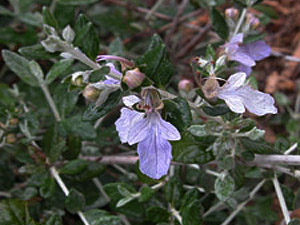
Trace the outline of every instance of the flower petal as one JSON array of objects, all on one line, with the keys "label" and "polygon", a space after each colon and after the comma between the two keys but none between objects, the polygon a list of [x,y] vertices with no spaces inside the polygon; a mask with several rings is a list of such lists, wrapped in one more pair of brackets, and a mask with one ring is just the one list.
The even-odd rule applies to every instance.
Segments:
[{"label": "flower petal", "polygon": [[271,95],[252,89],[250,86],[246,85],[234,89],[230,87],[223,85],[225,86],[221,87],[217,95],[219,98],[224,100],[231,110],[237,113],[242,113],[245,111],[244,107],[250,112],[259,116],[264,115],[268,113],[277,114],[277,109],[274,105],[274,100]]},{"label": "flower petal", "polygon": [[123,97],[122,100],[125,105],[130,108],[135,104],[141,101],[142,100],[138,97],[134,95],[128,95],[130,96]]},{"label": "flower petal", "polygon": [[244,42],[243,41],[243,33],[239,33],[237,34],[233,37],[231,39],[229,42],[231,44],[235,44]]},{"label": "flower petal", "polygon": [[180,140],[181,138],[181,136],[179,132],[175,126],[174,126],[170,123],[162,119],[160,115],[159,116],[159,120],[160,118],[158,129],[158,131],[162,137],[163,138],[167,140]]},{"label": "flower petal", "polygon": [[246,74],[242,72],[237,72],[239,73],[236,73],[230,76],[228,80],[227,81],[227,82],[223,87],[227,89],[235,89],[242,86],[243,85],[244,85],[246,78]]},{"label": "flower petal", "polygon": [[271,49],[269,45],[267,45],[265,41],[260,41],[262,40],[254,42],[247,44],[246,44],[240,47],[240,48],[242,51],[247,53],[252,59],[256,61],[261,60],[271,55]]},{"label": "flower petal", "polygon": [[239,64],[239,65],[235,67],[235,71],[240,72],[242,72],[246,73],[247,77],[248,76],[250,75],[252,71],[251,67],[241,64]]},{"label": "flower petal", "polygon": [[140,168],[141,172],[154,179],[159,179],[163,176],[167,174],[170,164],[172,156],[171,153],[171,146],[169,142],[156,133],[155,128],[156,127],[152,127],[147,138],[138,144],[138,148],[137,149],[140,161]]},{"label": "flower petal", "polygon": [[128,144],[131,145],[142,141],[148,136],[150,131],[153,126],[152,121],[147,117],[142,119],[136,123],[130,128],[128,136]]},{"label": "flower petal", "polygon": [[247,53],[245,50],[240,47],[239,47],[236,52],[233,52],[235,53],[230,55],[230,60],[236,61],[241,63],[242,64],[243,64],[250,67],[255,66],[256,63],[255,62]]},{"label": "flower petal", "polygon": [[140,113],[130,109],[123,107],[121,110],[121,115],[119,119],[115,122],[116,128],[117,130],[122,143],[124,143],[128,142],[129,132],[135,124],[139,121],[143,119],[144,113]]}]

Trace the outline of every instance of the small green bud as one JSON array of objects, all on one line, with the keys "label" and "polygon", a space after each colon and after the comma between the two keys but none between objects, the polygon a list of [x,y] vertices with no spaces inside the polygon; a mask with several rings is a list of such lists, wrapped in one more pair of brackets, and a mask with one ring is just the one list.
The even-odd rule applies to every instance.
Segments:
[{"label": "small green bud", "polygon": [[84,88],[83,93],[82,93],[86,100],[93,102],[95,102],[98,98],[101,92],[101,91],[90,84],[89,84]]}]

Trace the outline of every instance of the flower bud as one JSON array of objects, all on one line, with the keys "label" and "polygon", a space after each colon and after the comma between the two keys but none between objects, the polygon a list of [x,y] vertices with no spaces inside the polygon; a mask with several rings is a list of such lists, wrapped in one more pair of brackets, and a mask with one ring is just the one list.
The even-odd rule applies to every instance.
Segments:
[{"label": "flower bud", "polygon": [[15,134],[11,133],[9,133],[8,135],[7,133],[6,139],[6,143],[9,144],[14,144],[16,142],[16,138]]},{"label": "flower bud", "polygon": [[83,79],[84,81],[84,76],[85,72],[80,71],[73,73],[71,76],[71,84],[78,87],[82,87],[84,84]]},{"label": "flower bud", "polygon": [[18,124],[19,120],[16,118],[12,118],[10,119],[9,120],[9,125],[14,126]]},{"label": "flower bud", "polygon": [[259,19],[254,16],[254,15],[249,13],[250,14],[247,14],[246,21],[247,25],[248,23],[249,25],[252,29],[254,29],[258,27],[260,23]]},{"label": "flower bud", "polygon": [[183,91],[187,93],[191,91],[194,87],[194,85],[192,81],[188,79],[182,79],[178,84],[178,89],[181,91]]},{"label": "flower bud", "polygon": [[82,95],[83,93],[83,95],[86,99],[87,100],[93,102],[95,102],[98,98],[100,94],[101,91],[90,84],[88,84],[84,89]]},{"label": "flower bud", "polygon": [[211,99],[212,99],[217,96],[217,92],[218,92],[220,86],[219,85],[218,80],[217,82],[216,77],[210,77],[205,83],[202,87],[202,90],[206,98]]},{"label": "flower bud", "polygon": [[237,20],[239,14],[239,10],[235,8],[229,8],[225,10],[225,15],[228,20],[229,18],[233,20]]},{"label": "flower bud", "polygon": [[137,87],[141,85],[145,77],[146,76],[142,73],[140,71],[138,68],[136,68],[132,70],[128,70],[125,75],[123,79],[123,82],[127,84],[130,89],[136,88]]},{"label": "flower bud", "polygon": [[155,110],[160,109],[163,107],[163,103],[161,100],[160,93],[154,88],[146,88],[141,91],[142,100],[138,106],[139,108],[147,111],[151,111]]}]

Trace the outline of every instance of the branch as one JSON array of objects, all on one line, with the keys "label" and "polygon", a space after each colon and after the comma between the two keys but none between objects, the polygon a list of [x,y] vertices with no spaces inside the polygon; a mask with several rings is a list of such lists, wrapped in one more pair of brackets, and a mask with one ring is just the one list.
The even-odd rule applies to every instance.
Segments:
[{"label": "branch", "polygon": [[261,155],[256,154],[255,157],[255,158],[252,162],[256,165],[261,165],[268,164],[275,165],[282,164],[289,165],[300,166],[300,155]]}]

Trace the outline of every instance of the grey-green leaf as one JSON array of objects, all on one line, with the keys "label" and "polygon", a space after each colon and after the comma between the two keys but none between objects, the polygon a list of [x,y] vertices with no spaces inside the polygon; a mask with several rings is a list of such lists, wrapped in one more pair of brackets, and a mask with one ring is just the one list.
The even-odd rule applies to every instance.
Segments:
[{"label": "grey-green leaf", "polygon": [[21,80],[22,80],[26,83],[32,86],[39,86],[39,82],[36,77],[32,74],[29,63],[29,61],[25,58],[11,51],[7,50],[3,50],[2,53],[4,60],[7,66],[17,75],[18,75]]}]

